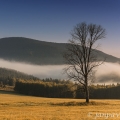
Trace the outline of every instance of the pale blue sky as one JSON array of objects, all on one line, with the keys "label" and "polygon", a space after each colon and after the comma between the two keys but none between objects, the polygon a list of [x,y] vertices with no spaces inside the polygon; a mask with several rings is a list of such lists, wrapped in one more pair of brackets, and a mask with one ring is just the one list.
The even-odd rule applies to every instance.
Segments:
[{"label": "pale blue sky", "polygon": [[44,41],[59,42],[59,43],[63,42],[67,42],[70,37],[70,32],[76,24],[77,24],[84,21],[88,23],[93,23],[102,25],[106,30],[107,34],[106,39],[99,42],[101,45],[100,50],[118,57],[120,57],[120,4],[120,0],[0,0],[0,38],[7,37],[23,37],[32,38]]}]

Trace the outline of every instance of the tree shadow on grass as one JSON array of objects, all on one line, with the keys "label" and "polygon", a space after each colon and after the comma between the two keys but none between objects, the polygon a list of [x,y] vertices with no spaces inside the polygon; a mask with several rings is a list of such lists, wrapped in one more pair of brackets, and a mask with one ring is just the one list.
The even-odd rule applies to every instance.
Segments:
[{"label": "tree shadow on grass", "polygon": [[109,103],[98,102],[92,101],[88,103],[84,102],[79,102],[71,101],[73,102],[69,102],[55,103],[51,103],[51,105],[60,106],[84,106],[93,105],[98,106],[105,105],[109,105]]}]

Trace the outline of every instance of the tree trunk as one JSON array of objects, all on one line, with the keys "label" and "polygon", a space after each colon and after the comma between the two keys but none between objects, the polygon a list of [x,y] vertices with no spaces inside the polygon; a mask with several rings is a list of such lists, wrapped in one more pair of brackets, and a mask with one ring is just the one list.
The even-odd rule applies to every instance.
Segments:
[{"label": "tree trunk", "polygon": [[89,103],[89,93],[88,86],[86,86],[86,103]]},{"label": "tree trunk", "polygon": [[89,103],[89,93],[88,84],[88,80],[86,75],[85,80],[85,89],[86,99],[86,103]]}]

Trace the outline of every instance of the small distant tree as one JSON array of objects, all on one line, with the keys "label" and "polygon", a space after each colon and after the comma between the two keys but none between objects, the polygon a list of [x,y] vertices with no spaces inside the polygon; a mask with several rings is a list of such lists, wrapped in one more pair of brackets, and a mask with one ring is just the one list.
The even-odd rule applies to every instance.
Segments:
[{"label": "small distant tree", "polygon": [[83,86],[85,93],[86,98],[86,102],[89,103],[89,86],[93,79],[95,71],[94,68],[95,68],[103,63],[104,61],[103,59],[99,60],[101,59],[98,60],[98,58],[96,54],[96,50],[95,46],[97,41],[105,37],[105,29],[103,29],[100,25],[92,24],[87,24],[84,22],[76,25],[71,33],[71,40],[69,40],[69,43],[67,47],[67,51],[65,52],[64,57],[68,66],[65,69],[66,74],[67,72],[68,77],[78,83],[78,84]]}]

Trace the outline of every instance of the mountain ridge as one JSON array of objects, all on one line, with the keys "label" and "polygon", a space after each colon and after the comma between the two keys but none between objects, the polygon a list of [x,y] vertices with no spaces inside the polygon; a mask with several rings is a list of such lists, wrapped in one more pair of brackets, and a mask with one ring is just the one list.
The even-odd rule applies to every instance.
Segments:
[{"label": "mountain ridge", "polygon": [[[65,64],[65,62],[63,58],[63,53],[65,52],[67,43],[59,43],[51,42],[41,41],[29,38],[19,37],[7,37],[5,38],[1,38],[0,41],[0,58],[6,60],[19,62],[23,62],[32,64],[41,65],[58,65]],[[101,51],[97,50],[97,51],[99,54],[99,58],[102,58],[107,57],[106,62],[119,62],[120,60],[120,58],[115,57],[111,55],[109,55]]]}]

